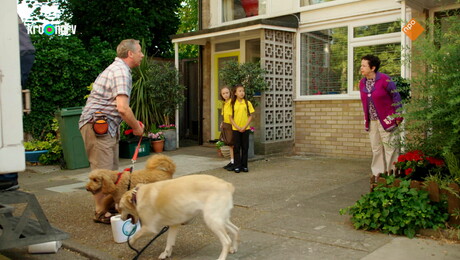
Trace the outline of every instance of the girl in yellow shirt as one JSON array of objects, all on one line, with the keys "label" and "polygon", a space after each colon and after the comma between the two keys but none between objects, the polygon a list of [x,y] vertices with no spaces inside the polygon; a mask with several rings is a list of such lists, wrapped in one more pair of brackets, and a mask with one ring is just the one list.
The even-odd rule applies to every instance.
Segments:
[{"label": "girl in yellow shirt", "polygon": [[254,109],[250,101],[245,98],[245,88],[241,85],[236,85],[233,90],[233,95],[231,103],[232,113],[230,117],[230,120],[232,124],[233,134],[233,141],[234,145],[233,149],[234,155],[234,170],[237,174],[241,171],[248,172],[248,159],[249,137],[249,131],[250,127],[249,125],[252,119],[252,113],[254,113]]},{"label": "girl in yellow shirt", "polygon": [[230,155],[231,159],[229,163],[225,166],[223,168],[229,171],[234,171],[234,165],[233,142],[232,138],[233,134],[232,127],[230,117],[232,113],[231,102],[231,93],[229,88],[225,86],[221,89],[220,94],[221,98],[223,102],[222,111],[223,120],[220,126],[220,129],[222,133],[221,137],[225,137],[224,143],[230,147]]}]

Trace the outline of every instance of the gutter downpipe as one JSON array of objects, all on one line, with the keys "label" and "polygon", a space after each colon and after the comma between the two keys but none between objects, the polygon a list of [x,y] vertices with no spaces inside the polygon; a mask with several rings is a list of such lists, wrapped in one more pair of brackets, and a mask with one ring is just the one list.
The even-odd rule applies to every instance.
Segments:
[{"label": "gutter downpipe", "polygon": [[[406,79],[409,78],[409,68],[407,63],[406,65],[406,58],[410,50],[410,47],[407,41],[407,37],[405,33],[401,32],[401,44],[402,48],[401,52],[401,77]],[[406,5],[406,1],[404,0],[400,0],[401,8],[401,30],[404,26],[406,22],[407,24],[406,14],[407,10]]]},{"label": "gutter downpipe", "polygon": [[[179,121],[179,108],[176,108],[175,115],[176,136],[176,149],[179,148],[179,128],[180,130]],[[178,72],[179,70],[179,50],[178,43],[174,43],[175,63],[175,67]],[[179,73],[177,76],[177,82],[179,82]]]}]

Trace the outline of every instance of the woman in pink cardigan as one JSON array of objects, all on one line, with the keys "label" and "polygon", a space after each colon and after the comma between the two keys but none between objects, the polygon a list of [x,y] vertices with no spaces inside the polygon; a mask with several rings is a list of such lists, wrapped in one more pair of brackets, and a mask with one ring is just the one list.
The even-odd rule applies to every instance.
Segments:
[{"label": "woman in pink cardigan", "polygon": [[399,155],[399,147],[397,146],[398,138],[394,131],[403,119],[400,117],[395,117],[396,110],[401,107],[401,98],[399,94],[396,90],[395,84],[388,75],[378,72],[380,65],[380,60],[377,56],[367,55],[361,58],[361,73],[364,77],[359,83],[361,99],[364,111],[365,127],[369,134],[373,157],[371,167],[373,175],[377,176],[382,173],[394,169],[394,162],[396,162]]}]

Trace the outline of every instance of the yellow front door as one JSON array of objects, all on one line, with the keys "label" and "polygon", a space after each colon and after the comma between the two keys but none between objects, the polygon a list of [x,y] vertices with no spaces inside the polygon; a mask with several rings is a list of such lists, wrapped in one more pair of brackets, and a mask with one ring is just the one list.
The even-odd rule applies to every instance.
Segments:
[{"label": "yellow front door", "polygon": [[[222,110],[222,102],[220,98],[220,92],[221,88],[225,85],[219,77],[219,70],[224,67],[226,62],[231,61],[239,61],[239,51],[233,51],[235,52],[230,52],[219,54],[215,54],[214,59],[214,103],[213,109],[214,115],[214,120],[213,118],[214,124],[213,139],[219,138],[220,132],[219,126],[222,120],[221,114]],[[231,86],[230,87],[231,90]]]}]

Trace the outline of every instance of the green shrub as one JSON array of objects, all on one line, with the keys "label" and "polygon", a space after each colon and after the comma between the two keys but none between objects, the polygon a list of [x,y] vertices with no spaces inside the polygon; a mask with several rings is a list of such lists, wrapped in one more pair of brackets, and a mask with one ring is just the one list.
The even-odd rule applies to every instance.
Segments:
[{"label": "green shrub", "polygon": [[130,105],[137,119],[143,122],[146,130],[153,132],[150,130],[158,125],[170,125],[170,121],[174,119],[176,109],[182,106],[185,100],[185,93],[186,87],[178,82],[180,75],[176,68],[171,63],[167,62],[152,61],[145,58],[139,67],[133,70],[133,87],[130,100]]},{"label": "green shrub", "polygon": [[427,23],[426,27],[428,32],[414,42],[411,56],[406,58],[409,60],[414,73],[411,80],[411,98],[404,107],[405,127],[407,131],[406,140],[406,147],[410,150],[418,149],[431,156],[439,156],[444,152],[452,152],[456,157],[460,158],[460,107],[460,53],[460,20],[456,11],[444,17],[436,19],[434,23]]},{"label": "green shrub", "polygon": [[24,142],[24,146],[26,151],[48,150],[47,154],[42,154],[39,158],[39,162],[44,165],[60,164],[62,167],[64,162],[63,157],[63,152],[61,143],[57,135],[59,128],[58,124],[57,119],[52,119],[52,122],[50,126],[50,132],[47,133],[43,141],[39,140],[35,140]]},{"label": "green shrub", "polygon": [[88,91],[86,87],[92,82],[103,69],[111,63],[116,55],[114,50],[110,50],[107,43],[101,42],[98,38],[93,39],[90,51],[86,50],[80,40],[74,36],[49,36],[43,34],[30,36],[36,49],[36,58],[27,85],[31,92],[32,112],[24,117],[24,131],[31,134],[36,140],[43,140],[47,133],[51,131],[50,126],[57,110],[61,108],[68,107],[81,106],[85,104],[84,96]]},{"label": "green shrub", "polygon": [[[340,214],[350,214],[352,223],[356,229],[372,230],[379,230],[385,233],[389,233],[401,235],[405,235],[410,238],[414,237],[417,230],[424,228],[433,228],[435,229],[444,227],[448,217],[445,201],[438,203],[432,202],[428,199],[428,191],[418,190],[410,187],[410,181],[406,180],[401,182],[399,187],[386,187],[380,186],[375,188],[373,192],[364,195],[352,206],[340,210]],[[394,177],[388,177],[387,182],[389,185],[394,179]]]},{"label": "green shrub", "polygon": [[255,95],[260,94],[268,88],[268,84],[265,80],[266,69],[261,68],[260,62],[247,62],[241,64],[235,61],[228,61],[220,71],[219,76],[224,83],[231,88],[238,84],[242,84],[245,88],[245,96],[253,105],[255,107],[259,105],[259,103],[254,97]]}]

